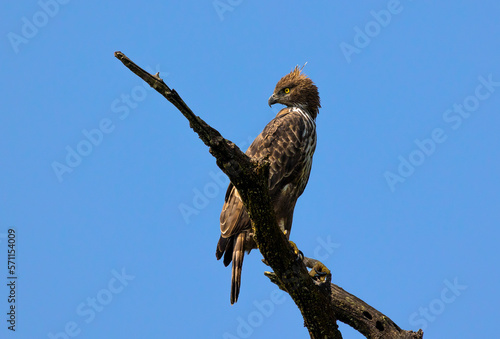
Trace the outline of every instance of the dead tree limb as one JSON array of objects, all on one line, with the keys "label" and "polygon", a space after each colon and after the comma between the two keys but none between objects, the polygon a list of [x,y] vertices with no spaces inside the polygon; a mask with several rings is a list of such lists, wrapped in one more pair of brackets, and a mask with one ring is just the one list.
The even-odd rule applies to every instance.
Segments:
[{"label": "dead tree limb", "polygon": [[229,178],[238,191],[251,219],[255,240],[264,258],[274,272],[266,274],[281,288],[289,293],[301,312],[311,338],[342,338],[336,323],[337,319],[348,324],[369,338],[422,338],[423,332],[414,333],[402,330],[387,317],[359,299],[333,284],[311,277],[303,261],[299,259],[294,250],[278,226],[268,191],[268,178],[269,164],[264,161],[258,162],[248,157],[232,142],[223,138],[219,132],[210,126],[192,112],[175,90],[169,88],[158,74],[152,75],[138,66],[121,52],[115,52],[115,57],[173,104],[190,122],[190,126],[208,147],[210,152],[216,159],[217,165]]}]

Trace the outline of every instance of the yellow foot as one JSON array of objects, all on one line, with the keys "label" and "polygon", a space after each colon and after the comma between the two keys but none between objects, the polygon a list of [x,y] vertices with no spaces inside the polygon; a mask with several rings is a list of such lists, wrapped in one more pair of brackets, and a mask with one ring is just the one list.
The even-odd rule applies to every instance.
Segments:
[{"label": "yellow foot", "polygon": [[295,255],[297,255],[297,259],[301,261],[304,259],[304,255],[303,254],[298,248],[294,242],[290,241],[289,242],[290,244],[293,249]]},{"label": "yellow foot", "polygon": [[331,279],[331,272],[325,265],[318,261],[317,261],[309,273],[310,276],[314,279],[318,279],[322,282],[326,282],[328,280],[326,279]]}]

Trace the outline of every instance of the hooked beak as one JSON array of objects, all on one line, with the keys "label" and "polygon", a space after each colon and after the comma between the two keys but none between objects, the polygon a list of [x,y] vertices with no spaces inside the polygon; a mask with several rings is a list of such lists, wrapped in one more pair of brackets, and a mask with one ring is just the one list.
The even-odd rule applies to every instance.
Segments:
[{"label": "hooked beak", "polygon": [[278,102],[278,98],[277,98],[274,93],[273,96],[272,94],[268,100],[269,107],[270,107],[274,104]]}]

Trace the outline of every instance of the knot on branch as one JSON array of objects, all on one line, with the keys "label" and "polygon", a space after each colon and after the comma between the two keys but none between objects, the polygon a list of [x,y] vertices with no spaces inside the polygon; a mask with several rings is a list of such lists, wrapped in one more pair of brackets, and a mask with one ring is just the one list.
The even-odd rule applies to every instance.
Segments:
[{"label": "knot on branch", "polygon": [[[212,137],[210,140],[210,147],[220,147],[221,145],[225,140],[221,135],[217,135],[219,136]],[[227,144],[229,148],[233,149],[234,148],[234,144],[232,142],[228,142]]]}]

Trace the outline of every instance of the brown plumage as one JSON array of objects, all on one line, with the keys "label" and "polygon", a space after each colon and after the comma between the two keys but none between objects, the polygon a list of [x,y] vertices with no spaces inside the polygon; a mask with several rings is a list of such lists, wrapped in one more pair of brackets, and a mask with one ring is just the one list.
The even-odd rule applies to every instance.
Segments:
[{"label": "brown plumage", "polygon": [[[317,88],[311,80],[303,73],[299,67],[295,67],[291,72],[283,77],[277,84],[273,93],[268,102],[270,106],[277,103],[287,106],[281,110],[273,120],[269,122],[262,132],[253,142],[246,152],[248,156],[257,159],[267,158],[270,163],[269,184],[270,194],[279,226],[286,233],[287,239],[290,235],[294,209],[297,199],[303,192],[308,181],[312,163],[312,159],[316,144],[316,130],[315,119],[321,106]],[[221,236],[218,243],[216,253],[217,260],[224,256],[223,262],[226,267],[232,262],[231,305],[237,301],[241,283],[241,273],[245,251],[249,252],[257,246],[253,239],[250,219],[235,187],[229,184],[220,218]]]}]

